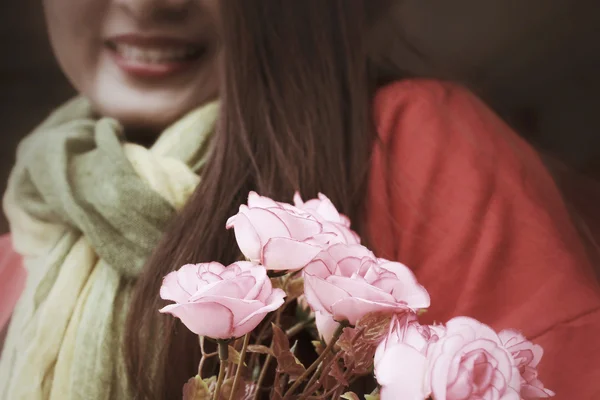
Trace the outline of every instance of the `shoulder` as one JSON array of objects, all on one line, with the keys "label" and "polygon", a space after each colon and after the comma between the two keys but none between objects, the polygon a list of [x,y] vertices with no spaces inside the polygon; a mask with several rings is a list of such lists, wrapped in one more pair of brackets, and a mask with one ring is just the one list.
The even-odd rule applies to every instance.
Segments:
[{"label": "shoulder", "polygon": [[376,93],[373,104],[373,112],[379,139],[385,143],[401,141],[408,145],[413,140],[431,144],[433,139],[445,147],[459,147],[462,151],[471,150],[481,154],[505,152],[513,153],[515,146],[522,149],[528,148],[527,144],[497,115],[478,97],[463,86],[449,82],[425,79],[410,79],[392,83],[381,88]]},{"label": "shoulder", "polygon": [[[374,114],[378,138],[373,151],[367,201],[368,235],[376,250],[385,257],[398,260],[413,268],[418,278],[435,299],[428,313],[431,318],[441,320],[458,315],[470,315],[496,327],[516,327],[531,335],[572,317],[572,310],[589,310],[599,304],[600,298],[597,285],[592,283],[591,266],[559,191],[536,151],[472,93],[457,85],[434,81],[414,80],[399,82],[382,88],[375,97]],[[552,305],[554,312],[539,316],[541,304]],[[538,287],[533,282],[545,282]]]}]

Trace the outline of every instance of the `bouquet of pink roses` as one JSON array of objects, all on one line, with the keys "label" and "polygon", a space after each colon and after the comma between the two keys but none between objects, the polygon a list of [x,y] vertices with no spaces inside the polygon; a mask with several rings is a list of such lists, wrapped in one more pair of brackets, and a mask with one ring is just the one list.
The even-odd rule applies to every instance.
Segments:
[{"label": "bouquet of pink roses", "polygon": [[[224,266],[216,262],[183,266],[165,277],[160,294],[163,299],[175,302],[160,310],[178,318],[198,336],[203,356],[196,375],[184,387],[184,400],[223,399],[359,399],[355,388],[360,387],[365,399],[436,399],[523,399],[546,398],[555,395],[538,380],[536,369],[543,351],[514,330],[495,331],[478,321],[467,317],[454,318],[443,325],[420,325],[417,316],[430,305],[429,295],[406,266],[376,257],[350,228],[350,221],[324,196],[305,202],[296,194],[293,206],[250,192],[247,205],[242,205],[238,214],[230,218],[225,227],[233,229],[240,249],[247,260]],[[219,357],[219,371],[207,373],[211,366],[205,361]]]}]

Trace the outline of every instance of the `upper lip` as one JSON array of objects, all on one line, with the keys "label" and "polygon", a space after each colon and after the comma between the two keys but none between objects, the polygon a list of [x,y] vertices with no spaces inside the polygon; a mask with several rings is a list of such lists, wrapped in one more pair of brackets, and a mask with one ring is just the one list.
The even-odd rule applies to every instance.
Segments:
[{"label": "upper lip", "polygon": [[131,33],[127,34],[116,35],[107,39],[107,43],[122,44],[126,44],[144,47],[161,46],[200,46],[200,44],[189,40],[173,36],[161,35],[147,35]]}]

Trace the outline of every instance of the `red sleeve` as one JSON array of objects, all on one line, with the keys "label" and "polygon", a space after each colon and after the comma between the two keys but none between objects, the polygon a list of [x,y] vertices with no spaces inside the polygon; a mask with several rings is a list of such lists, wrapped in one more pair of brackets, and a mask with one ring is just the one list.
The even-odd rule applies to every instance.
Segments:
[{"label": "red sleeve", "polygon": [[10,235],[4,235],[0,237],[0,333],[8,320],[25,285],[26,275],[25,269],[23,268],[21,256],[13,250]]},{"label": "red sleeve", "polygon": [[368,201],[369,244],[383,257],[400,261],[413,269],[419,280],[430,292],[432,304],[424,319],[443,322],[454,316],[463,315],[474,317],[496,329],[515,328],[544,347],[545,355],[540,367],[542,381],[558,394],[557,398],[595,398],[600,386],[600,290],[581,242],[552,179],[535,152],[477,98],[461,87],[433,81],[414,80],[395,83],[380,90],[375,99],[374,112],[379,140],[374,150]]}]

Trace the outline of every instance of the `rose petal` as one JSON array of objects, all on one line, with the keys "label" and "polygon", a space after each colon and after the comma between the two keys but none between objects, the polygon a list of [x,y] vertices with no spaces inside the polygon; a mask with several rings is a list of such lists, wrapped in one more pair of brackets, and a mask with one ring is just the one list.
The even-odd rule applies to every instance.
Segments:
[{"label": "rose petal", "polygon": [[277,310],[284,302],[284,298],[286,297],[286,293],[281,289],[274,289],[266,304],[262,307],[247,316],[234,326],[234,331],[235,337],[240,337],[253,330],[262,320],[270,312]]},{"label": "rose petal", "polygon": [[500,339],[494,330],[479,321],[469,317],[454,317],[446,323],[446,330],[448,334],[454,332],[463,332],[463,336],[466,330],[472,330],[473,336],[470,338],[476,338],[487,339],[492,342],[501,343]]},{"label": "rose petal", "polygon": [[326,279],[326,281],[350,294],[350,296],[374,302],[378,302],[395,303],[396,301],[392,295],[383,291],[376,287],[372,286],[360,278],[350,278],[343,276],[332,275]]},{"label": "rose petal", "polygon": [[408,345],[402,344],[398,344],[386,350],[380,360],[375,366],[375,373],[377,381],[382,386],[381,395],[381,400],[395,400],[399,399],[408,400],[423,400],[429,396],[429,392],[426,388],[426,380],[427,360],[425,356]]},{"label": "rose petal", "polygon": [[296,207],[301,208],[304,204],[304,203],[300,194],[297,190],[294,194],[293,198],[294,204]]},{"label": "rose petal", "polygon": [[339,325],[339,323],[335,321],[331,315],[317,311],[315,314],[315,321],[316,325],[319,335],[325,343],[329,343]]},{"label": "rose petal", "polygon": [[261,309],[265,304],[256,300],[246,300],[239,298],[234,298],[217,295],[207,295],[209,296],[204,296],[194,301],[194,304],[201,303],[217,303],[229,309],[233,315],[233,325],[234,327],[250,315]]},{"label": "rose petal", "polygon": [[180,319],[187,328],[194,333],[200,336],[205,336],[216,339],[227,339],[232,337],[233,329],[233,315],[229,309],[220,304],[214,303],[188,303],[186,304],[174,304],[166,306],[159,311],[162,313],[169,313]]},{"label": "rose petal", "polygon": [[285,222],[277,213],[280,211],[284,215],[289,215],[289,214],[278,209],[249,208],[251,209],[244,209],[243,214],[248,218],[259,237],[261,245],[262,247],[270,238],[277,237],[292,237],[290,230]]},{"label": "rose petal", "polygon": [[329,269],[329,265],[331,265],[326,258],[324,258],[320,255],[319,255],[306,265],[303,270],[303,274],[308,274],[324,279],[333,274],[335,270],[335,263],[333,263],[332,269]]},{"label": "rose petal", "polygon": [[359,258],[353,257],[347,257],[339,261],[338,261],[335,273],[336,275],[340,275],[345,277],[349,277],[355,274],[360,274],[360,269],[363,261]]},{"label": "rose petal", "polygon": [[367,258],[373,259],[375,262],[375,256],[369,249],[364,246],[356,244],[335,244],[328,248],[327,251],[335,260],[341,260],[345,258],[351,257],[360,259]]},{"label": "rose petal", "polygon": [[304,278],[305,298],[313,310],[314,311],[319,311],[332,314],[331,307],[334,303],[350,296],[347,292],[335,286],[320,278],[305,273]]},{"label": "rose petal", "polygon": [[239,277],[234,280],[226,280],[220,281],[207,287],[207,290],[201,292],[196,294],[191,301],[196,301],[201,298],[214,295],[220,297],[243,298],[248,291],[254,285],[255,279],[250,276],[248,277]]},{"label": "rose petal", "polygon": [[173,301],[180,303],[186,303],[197,290],[198,279],[197,275],[198,267],[197,265],[188,264],[181,267],[178,271],[174,271],[166,275],[163,279],[159,294],[162,299]]},{"label": "rose petal", "polygon": [[[323,232],[322,224],[308,214],[298,214],[282,209],[270,209],[268,210],[278,217],[285,225],[289,232],[289,236],[277,235],[283,237],[290,237],[299,240],[303,240]],[[275,235],[270,237],[276,237]]]},{"label": "rose petal", "polygon": [[[387,304],[387,303],[376,302],[352,297],[347,297],[335,302],[331,307],[331,313],[336,321],[342,321],[347,320],[351,325],[355,325],[359,319],[372,312],[377,312],[390,313],[396,311],[402,311],[406,309],[404,305],[396,303]],[[323,297],[322,292],[319,296]]]},{"label": "rose petal", "polygon": [[532,399],[547,398],[555,396],[554,392],[548,389],[535,387],[535,386],[525,384],[521,388],[521,395],[523,399],[527,400]]},{"label": "rose petal", "polygon": [[279,207],[278,203],[268,197],[258,195],[255,191],[251,191],[248,196],[247,204],[249,208],[264,208]]},{"label": "rose petal", "polygon": [[272,285],[270,280],[267,275],[267,270],[261,265],[256,265],[249,269],[250,274],[254,277],[255,281],[254,287],[248,291],[244,298],[248,300],[255,299],[264,302],[270,294],[272,290]]},{"label": "rose petal", "polygon": [[228,227],[233,227],[238,246],[243,254],[249,259],[258,261],[260,258],[260,253],[262,245],[258,233],[249,219],[246,215],[240,213],[228,221]]},{"label": "rose petal", "polygon": [[288,270],[292,271],[300,269],[304,267],[321,252],[321,248],[305,243],[291,239],[283,238],[272,238],[267,243],[263,251],[262,263],[268,270]]}]

